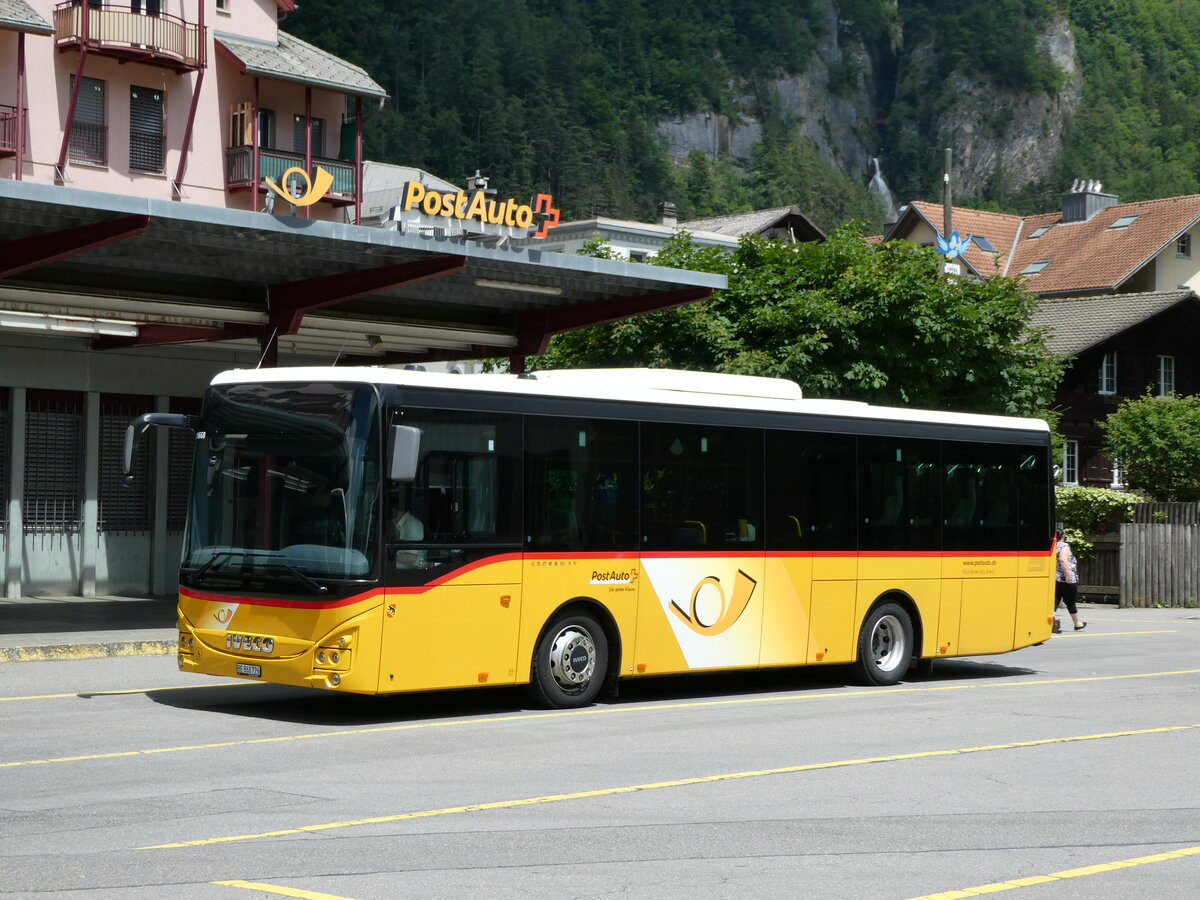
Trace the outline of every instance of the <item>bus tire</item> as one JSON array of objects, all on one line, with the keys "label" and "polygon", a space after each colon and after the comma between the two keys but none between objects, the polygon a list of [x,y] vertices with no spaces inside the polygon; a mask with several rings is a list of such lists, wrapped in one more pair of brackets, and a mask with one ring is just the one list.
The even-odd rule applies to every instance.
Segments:
[{"label": "bus tire", "polygon": [[875,607],[867,617],[860,632],[858,643],[858,658],[855,665],[857,673],[863,682],[870,685],[892,685],[898,683],[907,672],[912,659],[914,642],[912,621],[907,611],[897,603],[887,602]]},{"label": "bus tire", "polygon": [[608,671],[608,643],[606,634],[598,622],[588,614],[575,612],[556,617],[544,632],[535,650],[531,671],[530,692],[536,704],[555,708],[571,708],[584,706],[592,702],[603,686]]}]

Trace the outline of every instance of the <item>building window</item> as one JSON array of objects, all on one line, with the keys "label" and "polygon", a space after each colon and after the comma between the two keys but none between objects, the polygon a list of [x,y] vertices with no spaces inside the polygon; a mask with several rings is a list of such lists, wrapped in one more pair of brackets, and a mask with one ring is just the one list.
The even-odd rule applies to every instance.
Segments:
[{"label": "building window", "polygon": [[1078,440],[1065,440],[1063,446],[1063,452],[1061,474],[1061,483],[1065,485],[1079,485],[1079,474],[1078,463],[1079,455]]},{"label": "building window", "polygon": [[1191,259],[1191,237],[1190,233],[1186,233],[1179,236],[1177,241],[1176,252],[1177,258],[1187,259]]},{"label": "building window", "polygon": [[230,4],[231,0],[216,0],[215,7],[218,12],[228,13],[230,9]]},{"label": "building window", "polygon": [[165,170],[164,103],[163,91],[133,85],[130,90],[130,168],[141,171],[161,173]]},{"label": "building window", "polygon": [[[103,80],[83,77],[72,122],[69,148],[69,158],[71,162],[107,166],[107,140],[105,110],[105,84]],[[71,76],[71,89],[74,90],[74,76]]]},{"label": "building window", "polygon": [[1022,270],[1020,274],[1023,275],[1030,275],[1038,273],[1045,269],[1051,262],[1051,260],[1032,262]]},{"label": "building window", "polygon": [[1139,218],[1139,215],[1125,215],[1120,217],[1109,226],[1109,230],[1125,228],[1128,227]]},{"label": "building window", "polygon": [[81,513],[84,398],[82,393],[31,389],[27,393],[23,519],[25,531],[33,533],[71,533],[80,531]]},{"label": "building window", "polygon": [[1117,361],[1115,352],[1105,353],[1099,366],[1098,393],[1104,395],[1113,395],[1117,393]]},{"label": "building window", "polygon": [[[305,116],[296,114],[293,119],[293,135],[294,151],[301,154],[305,152],[306,143],[305,136]],[[323,155],[323,119],[311,118],[312,131],[312,153],[314,157]]]},{"label": "building window", "polygon": [[274,111],[267,109],[260,109],[258,113],[258,145],[260,149],[265,148],[272,148],[274,145],[275,134],[274,123]]},{"label": "building window", "polygon": [[1175,391],[1175,357],[1168,355],[1159,355],[1158,360],[1157,383],[1157,395],[1161,397],[1167,397]]},{"label": "building window", "polygon": [[151,462],[154,440],[143,440],[141,451],[135,459],[132,482],[125,484],[122,461],[125,432],[130,421],[144,413],[154,411],[153,398],[146,396],[106,395],[100,399],[98,511],[97,528],[103,532],[144,532],[150,530],[152,507]]},{"label": "building window", "polygon": [[978,248],[986,252],[993,253],[997,252],[995,247],[988,238],[982,235],[972,234],[968,236]]},{"label": "building window", "polygon": [[1036,239],[1046,234],[1053,227],[1048,225],[1046,226],[1040,226],[1029,235],[1027,239]]}]

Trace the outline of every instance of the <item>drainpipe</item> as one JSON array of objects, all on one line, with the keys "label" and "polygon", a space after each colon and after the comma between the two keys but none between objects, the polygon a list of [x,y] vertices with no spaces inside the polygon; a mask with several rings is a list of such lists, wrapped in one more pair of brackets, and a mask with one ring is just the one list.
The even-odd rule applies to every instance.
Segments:
[{"label": "drainpipe", "polygon": [[355,203],[354,224],[361,225],[363,190],[363,170],[362,147],[363,142],[362,119],[362,96],[356,96],[355,102]]},{"label": "drainpipe", "polygon": [[180,160],[172,190],[172,200],[182,200],[183,192],[182,183],[186,169],[194,123],[206,68],[207,50],[204,13],[205,1],[201,0],[198,4],[199,11],[198,18],[197,57],[198,72],[182,144]]},{"label": "drainpipe", "polygon": [[[312,95],[312,87],[306,85],[305,92],[305,143],[304,166],[305,173],[311,178],[313,174],[311,115]],[[304,209],[305,219],[311,219],[312,205],[306,205]]]},{"label": "drainpipe", "polygon": [[256,75],[253,82],[252,103],[252,176],[251,211],[258,211],[258,196],[260,177],[259,124],[259,79]]},{"label": "drainpipe", "polygon": [[16,114],[16,147],[15,180],[22,180],[25,137],[25,118],[23,105],[25,92],[25,32],[18,32],[17,62],[17,91]]},{"label": "drainpipe", "polygon": [[80,54],[75,77],[75,81],[67,114],[66,121],[59,157],[55,169],[55,179],[59,182],[65,182],[65,169],[79,93],[81,88],[83,71],[88,50],[89,32],[90,7],[87,3],[83,3],[78,7],[81,21],[81,43]]}]

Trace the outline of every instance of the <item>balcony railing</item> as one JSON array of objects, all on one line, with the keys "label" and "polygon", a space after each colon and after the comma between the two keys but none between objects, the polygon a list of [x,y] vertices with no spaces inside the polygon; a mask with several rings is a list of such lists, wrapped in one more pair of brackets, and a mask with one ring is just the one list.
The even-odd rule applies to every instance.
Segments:
[{"label": "balcony railing", "polygon": [[[126,59],[133,59],[182,71],[196,70],[205,66],[205,43],[200,27],[170,14],[147,14],[111,4],[90,2],[84,7],[76,0],[70,0],[55,7],[54,18],[56,44],[60,50],[77,49],[86,45],[89,51]],[[82,14],[86,8],[86,22]]]},{"label": "balcony railing", "polygon": [[139,171],[159,173],[164,172],[165,152],[165,138],[163,134],[131,130],[130,135],[130,168]]},{"label": "balcony railing", "polygon": [[[313,165],[322,167],[333,176],[333,183],[323,199],[338,205],[353,203],[355,199],[355,165],[351,161],[313,157]],[[226,149],[226,188],[232,190],[248,190],[253,182],[253,166],[252,149],[249,145]],[[304,168],[304,154],[260,148],[260,179],[269,178],[278,185],[287,170],[294,167]]]},{"label": "balcony railing", "polygon": [[76,121],[72,127],[69,148],[69,159],[73,162],[103,166],[107,165],[107,126]]},{"label": "balcony railing", "polygon": [[[15,106],[0,104],[0,157],[10,156],[16,154],[18,111]],[[26,124],[26,133],[28,133],[28,109],[23,109],[21,114]]]}]

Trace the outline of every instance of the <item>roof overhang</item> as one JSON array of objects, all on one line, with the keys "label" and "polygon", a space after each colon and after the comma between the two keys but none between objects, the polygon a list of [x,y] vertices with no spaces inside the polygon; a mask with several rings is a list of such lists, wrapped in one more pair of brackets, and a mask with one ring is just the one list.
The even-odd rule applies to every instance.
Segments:
[{"label": "roof overhang", "polygon": [[381,364],[537,354],[554,333],[702,300],[727,285],[724,276],[412,233],[161,200],[125,197],[58,186],[0,179],[0,312],[76,320],[82,333],[92,332],[94,349],[204,342],[241,350],[277,335],[281,349],[310,360]]},{"label": "roof overhang", "polygon": [[0,0],[0,30],[10,30],[24,33],[40,35],[50,35],[54,33],[54,28],[23,0]]}]

